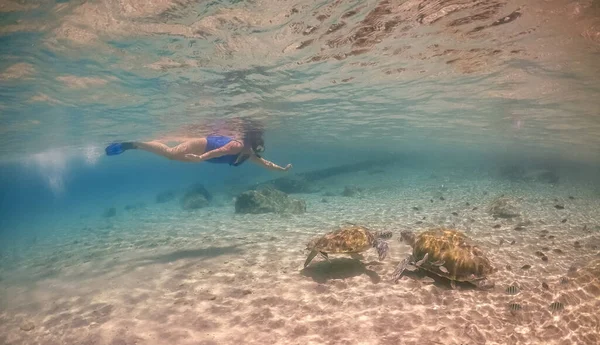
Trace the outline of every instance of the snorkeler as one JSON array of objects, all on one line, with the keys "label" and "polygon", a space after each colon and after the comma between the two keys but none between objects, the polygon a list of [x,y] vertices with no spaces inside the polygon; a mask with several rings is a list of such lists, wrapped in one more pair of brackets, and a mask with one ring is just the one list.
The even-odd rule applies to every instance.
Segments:
[{"label": "snorkeler", "polygon": [[175,147],[170,147],[163,143],[158,141],[142,142],[129,142],[113,143],[106,147],[106,154],[110,156],[120,154],[126,150],[135,149],[139,149],[150,152],[174,160],[186,162],[200,162],[204,161],[212,163],[224,163],[234,166],[238,166],[248,159],[270,170],[283,171],[287,171],[293,166],[289,164],[285,167],[281,167],[261,157],[260,153],[264,152],[264,141],[261,134],[247,134],[240,140],[233,137],[220,135],[211,135],[199,138],[187,139]]}]

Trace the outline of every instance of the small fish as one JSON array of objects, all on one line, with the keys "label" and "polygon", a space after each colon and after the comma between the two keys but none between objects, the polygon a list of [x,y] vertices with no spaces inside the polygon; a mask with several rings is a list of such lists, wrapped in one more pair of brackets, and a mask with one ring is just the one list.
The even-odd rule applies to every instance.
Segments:
[{"label": "small fish", "polygon": [[501,227],[501,225],[499,224],[497,224],[492,227],[496,229],[497,229]]},{"label": "small fish", "polygon": [[426,284],[431,284],[435,283],[435,280],[433,278],[425,276],[421,279],[420,280],[421,283]]},{"label": "small fish", "polygon": [[564,285],[565,284],[569,283],[569,279],[566,277],[562,277],[559,279],[559,283]]},{"label": "small fish", "polygon": [[412,207],[413,210],[418,211],[420,210],[419,207]]},{"label": "small fish", "polygon": [[489,193],[487,191],[483,191],[483,195],[487,195]]},{"label": "small fish", "polygon": [[527,269],[531,268],[531,265],[527,264],[525,265],[524,265],[520,268],[523,269]]},{"label": "small fish", "polygon": [[559,204],[556,204],[554,207],[557,209],[561,210],[564,209],[564,206]]},{"label": "small fish", "polygon": [[566,223],[567,222],[567,218],[565,218],[561,220],[561,223]]},{"label": "small fish", "polygon": [[576,199],[572,196],[568,196],[569,199],[573,200]]},{"label": "small fish", "polygon": [[564,309],[564,305],[560,302],[554,302],[549,305],[549,309],[552,311],[559,311]]},{"label": "small fish", "polygon": [[553,252],[559,254],[563,254],[563,251],[561,249],[555,248],[557,249],[553,249]]},{"label": "small fish", "polygon": [[442,272],[447,274],[450,272],[443,266],[439,266],[440,271],[442,271]]},{"label": "small fish", "polygon": [[536,251],[535,254],[535,255],[539,257],[543,257],[544,255],[544,253],[540,251]]},{"label": "small fish", "polygon": [[516,243],[515,239],[514,241],[513,239],[510,244],[512,245]]},{"label": "small fish", "polygon": [[417,221],[416,224],[421,224],[424,222],[420,221]]},{"label": "small fish", "polygon": [[423,215],[422,220],[425,220],[426,218],[426,216],[424,216]]},{"label": "small fish", "polygon": [[544,251],[548,251],[551,250],[547,247],[542,247],[541,250]]},{"label": "small fish", "polygon": [[439,199],[443,201],[446,199],[442,196],[441,195]]},{"label": "small fish", "polygon": [[554,235],[550,235],[549,237],[548,235],[548,239],[553,239],[556,237]]},{"label": "small fish", "polygon": [[513,229],[516,231],[520,231],[525,230],[525,227],[521,226],[517,226]]},{"label": "small fish", "polygon": [[416,262],[415,266],[421,266],[425,261],[426,263],[426,261],[428,257],[428,253],[426,253],[424,257],[420,260]]},{"label": "small fish", "polygon": [[547,236],[545,234],[541,234],[540,237],[540,238],[544,238]]},{"label": "small fish", "polygon": [[514,295],[518,293],[519,292],[519,288],[517,286],[513,285],[510,286],[505,289],[506,293],[510,295]]},{"label": "small fish", "polygon": [[433,199],[430,199],[430,202],[433,203],[434,202]]},{"label": "small fish", "polygon": [[542,261],[548,261],[548,257],[545,255],[544,255],[541,257]]},{"label": "small fish", "polygon": [[542,286],[543,288],[548,290],[549,289],[549,285],[545,282],[542,282]]},{"label": "small fish", "polygon": [[580,248],[581,246],[581,244],[577,241],[574,242],[574,247],[576,248]]},{"label": "small fish", "polygon": [[456,212],[452,212],[452,215],[457,216],[458,216],[458,213]]},{"label": "small fish", "polygon": [[474,211],[478,209],[478,207],[474,207],[472,210]]},{"label": "small fish", "polygon": [[466,206],[470,206],[470,203],[468,202],[466,202]]},{"label": "small fish", "polygon": [[508,304],[510,305],[508,306],[511,311],[518,311],[522,309],[522,306],[520,304],[516,303],[510,303],[512,304]]}]

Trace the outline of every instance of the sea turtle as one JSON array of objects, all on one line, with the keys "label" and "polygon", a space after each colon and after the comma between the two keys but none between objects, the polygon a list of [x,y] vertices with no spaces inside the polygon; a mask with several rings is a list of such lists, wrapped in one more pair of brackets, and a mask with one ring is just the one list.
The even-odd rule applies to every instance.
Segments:
[{"label": "sea turtle", "polygon": [[385,239],[391,238],[393,232],[378,232],[372,231],[365,227],[353,224],[349,224],[329,233],[311,240],[307,245],[307,249],[311,251],[304,264],[305,268],[319,252],[328,261],[328,254],[339,253],[356,254],[367,250],[373,247],[377,249],[380,262],[386,257],[388,250],[388,245]]},{"label": "sea turtle", "polygon": [[485,256],[482,250],[475,246],[469,238],[460,231],[441,228],[427,230],[417,235],[410,231],[401,231],[401,239],[413,248],[413,252],[399,264],[393,273],[392,281],[397,282],[400,278],[403,272],[410,264],[442,277],[449,279],[453,288],[455,288],[455,282],[469,282],[481,289],[493,288],[494,283],[487,279],[487,275],[495,271],[490,262]]}]

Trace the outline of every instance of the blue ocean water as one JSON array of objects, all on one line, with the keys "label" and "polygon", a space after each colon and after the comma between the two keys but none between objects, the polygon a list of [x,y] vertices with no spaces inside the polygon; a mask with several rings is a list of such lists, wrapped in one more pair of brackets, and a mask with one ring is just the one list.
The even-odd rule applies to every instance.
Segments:
[{"label": "blue ocean water", "polygon": [[[383,344],[399,342],[496,343],[516,333],[509,343],[595,343],[599,320],[591,311],[598,298],[600,202],[600,8],[597,1],[323,1],[172,1],[168,0],[8,1],[0,5],[0,282],[1,344],[63,343],[233,344],[245,338],[245,343],[279,343]],[[405,279],[393,286],[387,278],[409,249],[396,239],[401,230],[438,226],[458,228],[480,242],[500,268],[496,291],[482,296],[470,290],[461,295],[444,286]],[[103,148],[115,141],[147,141],[168,137],[201,137],[214,132],[228,133],[241,121],[250,121],[264,128],[265,158],[281,166],[292,163],[290,172],[269,171],[248,161],[241,166],[180,162],[137,150],[107,157]],[[301,270],[307,241],[348,221],[394,231],[389,260],[369,271],[356,261],[320,261],[314,270]],[[281,177],[308,184],[310,191],[284,190],[289,198],[304,200],[307,213],[239,215],[234,204],[243,192]],[[505,306],[529,301],[536,307],[557,301],[569,306],[559,319],[533,307],[507,320]],[[200,183],[213,197],[208,206],[190,211],[182,208],[184,194]],[[517,219],[489,215],[489,206],[505,196],[520,204]],[[505,288],[514,282],[524,291],[518,300],[506,300]],[[522,272],[516,269],[540,261],[538,252],[551,256],[548,265]],[[391,316],[411,319],[404,329],[387,321]],[[413,308],[408,299],[413,288],[422,292]],[[364,262],[377,261],[373,250]],[[568,275],[572,285],[558,284]],[[435,314],[443,306],[450,316]],[[335,313],[356,315],[351,321]],[[464,320],[461,308],[473,311]],[[383,296],[392,296],[393,303],[384,303]]]}]

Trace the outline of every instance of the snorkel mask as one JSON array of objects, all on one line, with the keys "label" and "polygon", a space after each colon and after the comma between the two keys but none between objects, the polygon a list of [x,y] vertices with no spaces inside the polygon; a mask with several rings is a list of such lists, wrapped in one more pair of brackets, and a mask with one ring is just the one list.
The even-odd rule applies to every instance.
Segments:
[{"label": "snorkel mask", "polygon": [[254,152],[256,153],[260,153],[264,152],[265,149],[263,145],[259,144],[260,145],[256,145],[253,149]]}]

